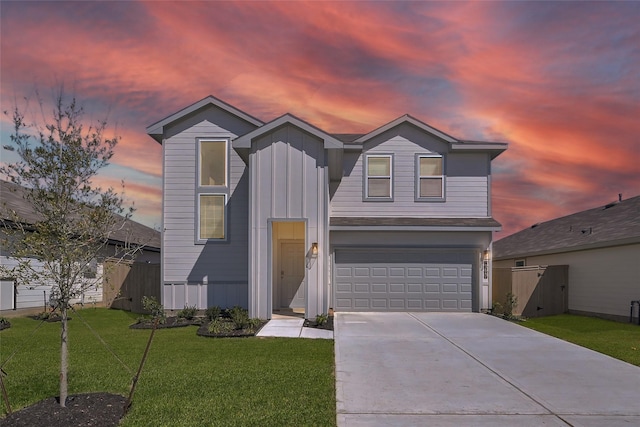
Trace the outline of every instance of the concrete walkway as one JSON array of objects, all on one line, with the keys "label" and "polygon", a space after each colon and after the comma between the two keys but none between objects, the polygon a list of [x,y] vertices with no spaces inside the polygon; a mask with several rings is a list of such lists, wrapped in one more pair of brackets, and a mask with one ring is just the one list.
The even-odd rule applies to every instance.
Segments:
[{"label": "concrete walkway", "polygon": [[623,426],[640,425],[640,368],[485,314],[431,313],[337,313],[335,317],[335,341],[338,426],[580,426]]},{"label": "concrete walkway", "polygon": [[276,319],[272,319],[255,335],[259,337],[282,337],[303,338],[326,339],[333,339],[334,337],[333,331],[314,328],[303,327],[304,319],[300,318],[287,318],[285,319],[280,318]]}]

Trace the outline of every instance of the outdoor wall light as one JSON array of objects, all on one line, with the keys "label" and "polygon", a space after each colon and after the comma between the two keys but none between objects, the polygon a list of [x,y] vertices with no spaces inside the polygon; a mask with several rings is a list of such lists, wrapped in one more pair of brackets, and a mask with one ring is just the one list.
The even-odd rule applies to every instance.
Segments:
[{"label": "outdoor wall light", "polygon": [[488,261],[490,258],[490,251],[488,249],[483,251],[483,260]]},{"label": "outdoor wall light", "polygon": [[311,254],[313,257],[317,257],[318,253],[318,244],[317,242],[313,242],[311,246]]}]

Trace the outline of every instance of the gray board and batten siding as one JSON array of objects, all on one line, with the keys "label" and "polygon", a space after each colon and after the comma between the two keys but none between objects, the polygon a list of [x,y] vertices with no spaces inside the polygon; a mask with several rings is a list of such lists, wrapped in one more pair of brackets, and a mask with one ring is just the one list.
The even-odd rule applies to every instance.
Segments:
[{"label": "gray board and batten siding", "polygon": [[306,225],[305,252],[309,249],[312,242],[316,242],[320,250],[317,259],[309,265],[306,274],[307,301],[304,315],[311,317],[325,311],[328,297],[325,284],[328,280],[328,271],[325,260],[328,256],[328,175],[327,156],[323,140],[299,127],[295,118],[285,118],[280,126],[254,138],[250,150],[250,248],[250,310],[255,317],[270,318],[272,311],[273,283],[272,230],[271,223],[279,221],[304,221]]},{"label": "gray board and batten siding", "polygon": [[[448,143],[408,123],[403,123],[370,139],[363,144],[362,151],[349,149],[346,144],[343,157],[344,167],[344,175],[331,200],[331,216],[338,217],[460,217],[490,217],[489,191],[490,157],[488,153],[465,153],[450,151]],[[393,153],[393,201],[363,201],[363,187],[364,157],[368,154],[388,154]],[[416,154],[441,154],[444,158],[445,192],[443,202],[415,200],[416,175]]]},{"label": "gray board and batten siding", "polygon": [[[215,294],[215,305],[248,307],[247,287],[248,281],[247,267],[248,239],[248,171],[245,163],[231,146],[231,139],[255,129],[255,125],[239,118],[215,106],[208,106],[175,123],[167,125],[164,130],[163,151],[163,261],[163,301],[169,309],[180,309],[187,305],[205,308],[213,304]],[[222,241],[212,241],[202,244],[196,244],[197,222],[197,194],[209,194],[209,188],[198,186],[198,141],[203,138],[227,140],[228,178],[226,217],[226,239]]]}]

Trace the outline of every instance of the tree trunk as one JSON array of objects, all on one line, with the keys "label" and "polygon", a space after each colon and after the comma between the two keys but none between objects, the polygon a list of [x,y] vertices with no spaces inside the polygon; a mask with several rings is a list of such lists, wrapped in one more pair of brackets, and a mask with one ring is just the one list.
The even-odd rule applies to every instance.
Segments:
[{"label": "tree trunk", "polygon": [[67,311],[66,304],[63,304],[61,308],[61,344],[60,353],[61,357],[60,370],[60,407],[66,407],[66,400],[68,392],[68,383],[67,379],[68,369],[68,342],[67,319]]}]

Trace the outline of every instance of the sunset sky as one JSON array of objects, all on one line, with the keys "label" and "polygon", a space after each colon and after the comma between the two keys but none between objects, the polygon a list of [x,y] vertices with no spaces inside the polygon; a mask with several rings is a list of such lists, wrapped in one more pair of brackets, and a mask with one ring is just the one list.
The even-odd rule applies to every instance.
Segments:
[{"label": "sunset sky", "polygon": [[[52,89],[61,82],[79,98],[95,118],[107,116],[122,138],[110,167],[101,174],[101,183],[112,186],[125,179],[127,196],[137,207],[134,219],[152,227],[161,225],[161,146],[144,133],[149,125],[211,94],[266,122],[288,111],[330,133],[365,133],[407,113],[457,138],[509,142],[509,150],[493,161],[493,216],[504,225],[496,240],[534,223],[614,201],[621,192],[625,198],[640,195],[640,2],[189,2],[1,1],[1,23],[0,105],[3,112],[30,99],[29,108],[35,108],[34,87],[50,102]],[[4,114],[0,122],[2,145],[9,144],[10,123]],[[1,162],[16,161],[15,153],[2,149]]]}]

